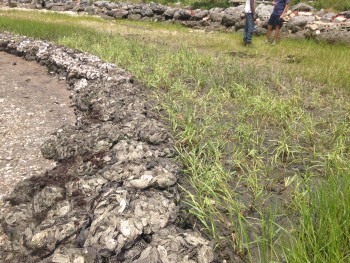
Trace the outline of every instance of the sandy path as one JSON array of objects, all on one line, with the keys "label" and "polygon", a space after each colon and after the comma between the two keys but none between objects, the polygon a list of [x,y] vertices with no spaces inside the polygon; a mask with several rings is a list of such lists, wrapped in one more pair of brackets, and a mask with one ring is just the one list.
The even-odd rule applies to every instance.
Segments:
[{"label": "sandy path", "polygon": [[40,147],[50,136],[54,132],[60,127],[65,124],[74,124],[75,119],[73,111],[73,108],[68,107],[70,103],[69,94],[65,80],[60,80],[55,76],[50,76],[46,68],[42,67],[36,62],[29,62],[21,58],[2,52],[0,52],[0,200],[13,189],[14,184],[24,178],[40,174],[49,168],[53,167],[55,163],[45,159],[41,156]]}]

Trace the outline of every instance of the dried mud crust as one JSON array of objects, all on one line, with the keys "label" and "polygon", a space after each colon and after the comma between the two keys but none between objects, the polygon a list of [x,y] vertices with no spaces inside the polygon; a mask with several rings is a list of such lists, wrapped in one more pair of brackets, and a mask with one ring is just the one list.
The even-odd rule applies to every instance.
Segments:
[{"label": "dried mud crust", "polygon": [[47,73],[47,69],[34,62],[29,62],[17,57],[0,51],[0,200],[11,192],[15,183],[29,177],[42,174],[45,170],[53,168],[55,162],[43,158],[40,152],[40,146],[55,132],[63,125],[74,124],[75,120],[73,109],[68,107],[70,103],[69,94],[67,90],[65,81],[59,81],[57,77],[51,76]]},{"label": "dried mud crust", "polygon": [[0,33],[0,50],[35,61],[67,80],[76,117],[76,125],[66,125],[56,131],[54,135],[42,145],[41,150],[44,157],[57,162],[57,166],[38,176],[34,176],[17,183],[14,191],[4,199],[9,203],[0,216],[0,262],[7,262],[180,262],[199,262],[204,263],[213,261],[213,253],[208,241],[197,232],[180,228],[174,225],[178,214],[178,205],[179,196],[176,184],[179,178],[181,169],[174,161],[173,142],[167,128],[146,100],[142,87],[134,83],[132,76],[123,70],[101,60],[94,56],[44,42],[4,33]]}]

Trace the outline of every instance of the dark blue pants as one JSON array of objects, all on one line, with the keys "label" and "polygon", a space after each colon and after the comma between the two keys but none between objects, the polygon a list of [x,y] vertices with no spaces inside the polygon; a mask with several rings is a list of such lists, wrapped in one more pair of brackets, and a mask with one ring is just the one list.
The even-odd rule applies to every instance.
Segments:
[{"label": "dark blue pants", "polygon": [[248,44],[252,43],[253,29],[253,15],[250,13],[246,13],[246,20],[244,33],[243,38],[243,42]]}]

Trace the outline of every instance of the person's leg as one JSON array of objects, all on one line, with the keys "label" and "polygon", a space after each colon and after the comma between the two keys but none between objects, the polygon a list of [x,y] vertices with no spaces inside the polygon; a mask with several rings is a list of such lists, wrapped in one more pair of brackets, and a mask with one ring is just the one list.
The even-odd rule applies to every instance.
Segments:
[{"label": "person's leg", "polygon": [[247,41],[248,26],[247,20],[248,18],[247,19],[248,14],[246,12],[246,19],[244,32],[243,37],[243,44],[246,45]]},{"label": "person's leg", "polygon": [[270,41],[270,36],[273,29],[273,27],[275,24],[275,16],[276,15],[272,14],[271,15],[268,22],[268,30],[267,30],[265,43],[267,43],[267,45]]},{"label": "person's leg", "polygon": [[247,44],[251,44],[252,43],[253,31],[254,27],[253,22],[253,15],[250,13],[248,13],[246,17],[247,33],[247,38],[246,40]]},{"label": "person's leg", "polygon": [[276,20],[276,28],[274,37],[274,41],[273,44],[277,44],[279,40],[280,32],[281,29],[283,25],[283,20],[279,18],[281,17],[279,15],[278,18]]},{"label": "person's leg", "polygon": [[275,31],[274,40],[274,44],[277,44],[279,37],[280,29],[280,25],[277,25]]},{"label": "person's leg", "polygon": [[271,26],[269,23],[268,28],[266,35],[266,41],[264,42],[269,43],[270,39],[270,37],[272,30],[272,24]]}]

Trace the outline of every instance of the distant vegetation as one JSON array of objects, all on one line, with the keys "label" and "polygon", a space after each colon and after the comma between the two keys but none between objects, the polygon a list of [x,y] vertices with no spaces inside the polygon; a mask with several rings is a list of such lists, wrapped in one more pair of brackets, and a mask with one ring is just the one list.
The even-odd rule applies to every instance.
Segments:
[{"label": "distant vegetation", "polygon": [[312,4],[315,8],[319,9],[323,8],[324,9],[332,9],[342,11],[350,10],[350,1],[348,0],[314,0],[313,4]]}]

